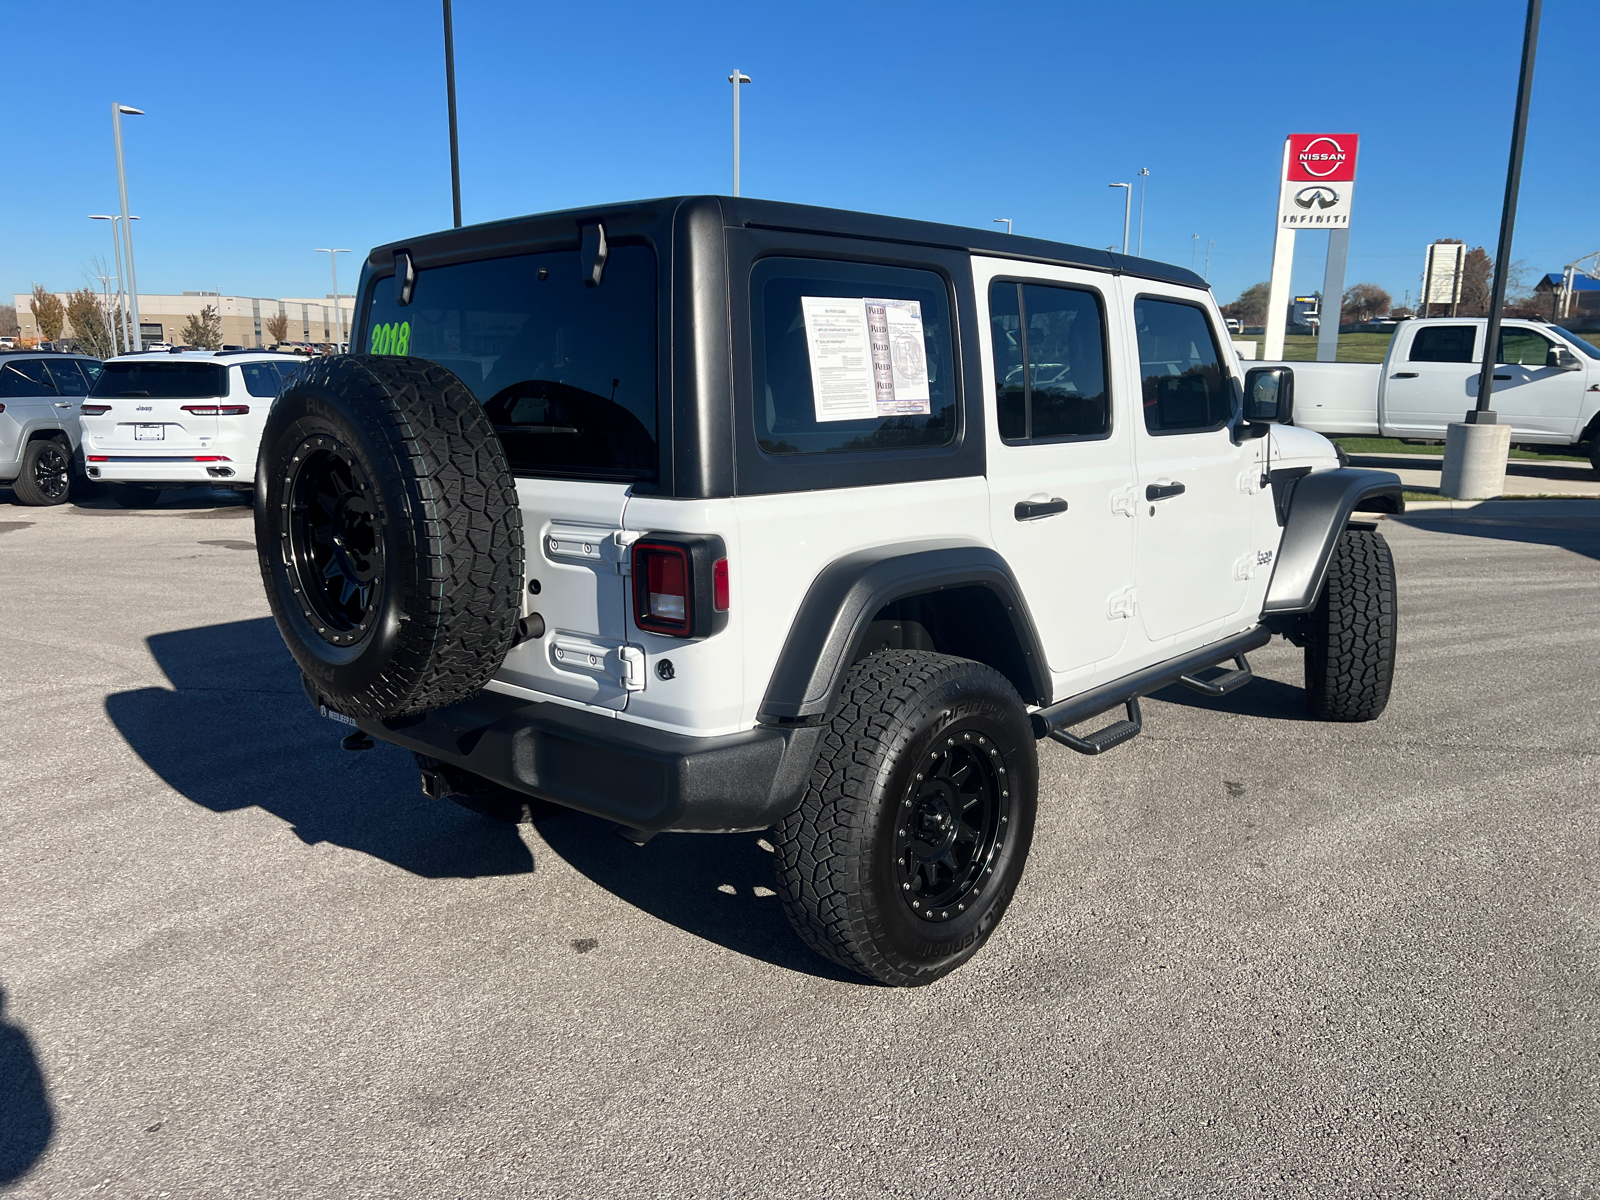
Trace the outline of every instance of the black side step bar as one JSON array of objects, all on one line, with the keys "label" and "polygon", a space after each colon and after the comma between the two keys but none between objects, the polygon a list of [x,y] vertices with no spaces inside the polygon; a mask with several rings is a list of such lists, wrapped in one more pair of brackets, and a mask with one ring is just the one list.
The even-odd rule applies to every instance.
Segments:
[{"label": "black side step bar", "polygon": [[[1030,715],[1036,738],[1050,737],[1083,754],[1099,754],[1134,737],[1143,729],[1137,699],[1189,678],[1210,694],[1221,695],[1236,689],[1253,677],[1243,655],[1266,644],[1273,635],[1265,626],[1259,625],[1189,653],[1143,669],[1041,709]],[[1084,738],[1065,732],[1070,727],[1120,706],[1126,706],[1128,717]],[[1232,659],[1236,662],[1236,669],[1212,681],[1198,680],[1197,673]],[[1225,691],[1209,691],[1222,686]]]},{"label": "black side step bar", "polygon": [[1244,654],[1234,656],[1235,669],[1224,674],[1205,681],[1192,674],[1181,675],[1179,682],[1194,690],[1213,697],[1224,696],[1236,690],[1253,679],[1253,673]]}]

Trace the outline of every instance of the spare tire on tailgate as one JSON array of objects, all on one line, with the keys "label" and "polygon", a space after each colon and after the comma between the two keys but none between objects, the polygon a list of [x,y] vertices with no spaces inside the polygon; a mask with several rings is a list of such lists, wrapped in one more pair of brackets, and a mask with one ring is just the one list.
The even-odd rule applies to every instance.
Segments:
[{"label": "spare tire on tailgate", "polygon": [[263,580],[277,626],[302,671],[330,707],[352,716],[378,718],[423,712],[471,697],[496,673],[515,638],[521,600],[524,542],[516,491],[500,441],[477,400],[453,373],[423,359],[382,356],[343,356],[320,359],[301,372],[274,403],[263,433],[257,467],[256,540]]}]

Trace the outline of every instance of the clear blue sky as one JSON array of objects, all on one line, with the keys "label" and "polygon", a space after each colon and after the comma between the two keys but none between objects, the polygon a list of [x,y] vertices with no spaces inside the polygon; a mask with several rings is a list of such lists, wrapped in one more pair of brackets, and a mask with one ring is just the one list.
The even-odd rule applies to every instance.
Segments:
[{"label": "clear blue sky", "polygon": [[[1348,279],[1415,291],[1424,243],[1446,235],[1495,248],[1524,11],[1521,0],[1326,4],[1157,2],[865,5],[858,2],[579,5],[455,0],[464,215],[467,222],[634,197],[729,190],[729,71],[743,68],[745,194],[988,227],[993,217],[1012,217],[1019,232],[1099,247],[1121,240],[1121,196],[1105,186],[1149,167],[1145,254],[1188,266],[1193,233],[1215,240],[1210,276],[1222,301],[1268,275],[1280,143],[1289,131],[1355,131],[1363,137]],[[136,6],[70,0],[57,10],[11,11],[0,53],[9,117],[0,205],[0,289],[9,296],[37,280],[56,290],[79,286],[91,256],[110,253],[108,228],[85,214],[116,211],[109,105],[113,98],[148,110],[124,123],[141,291],[213,290],[242,295],[320,295],[330,290],[323,246],[367,247],[451,222],[438,0],[188,6],[192,20],[144,19]],[[1536,275],[1600,247],[1600,155],[1595,154],[1600,3],[1552,0],[1546,4],[1515,253]],[[1297,258],[1296,290],[1319,287],[1324,238],[1303,234]]]}]

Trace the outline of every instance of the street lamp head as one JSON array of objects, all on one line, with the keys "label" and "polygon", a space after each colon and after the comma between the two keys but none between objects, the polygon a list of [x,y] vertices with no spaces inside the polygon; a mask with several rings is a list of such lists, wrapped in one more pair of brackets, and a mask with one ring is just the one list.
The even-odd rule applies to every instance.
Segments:
[{"label": "street lamp head", "polygon": [[118,112],[125,115],[145,115],[144,111],[130,106],[118,104]]},{"label": "street lamp head", "polygon": [[1138,172],[1138,175],[1143,176],[1148,176],[1151,174],[1148,168],[1141,167]]},{"label": "street lamp head", "polygon": [[1108,187],[1113,188],[1131,188],[1131,183],[1121,182],[1123,183],[1114,183],[1108,184]]},{"label": "street lamp head", "polygon": [[740,71],[736,69],[735,72],[728,77],[730,83],[739,84],[748,83],[752,82],[751,78]]},{"label": "street lamp head", "polygon": [[88,219],[99,220],[111,220],[114,218],[110,215],[100,214],[90,214]]}]

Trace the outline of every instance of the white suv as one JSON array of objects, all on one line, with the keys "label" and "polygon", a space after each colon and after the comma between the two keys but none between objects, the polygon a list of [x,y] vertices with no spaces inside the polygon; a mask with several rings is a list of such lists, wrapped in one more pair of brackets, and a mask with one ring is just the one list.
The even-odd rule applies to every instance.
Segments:
[{"label": "white suv", "polygon": [[127,507],[155,504],[162,489],[207,485],[249,490],[254,484],[255,462],[262,429],[273,398],[304,362],[294,357],[265,351],[194,352],[133,354],[108,360],[81,408],[82,453],[88,477],[112,485],[112,495]]},{"label": "white suv", "polygon": [[353,355],[319,359],[283,391],[268,417],[257,470],[256,543],[269,603],[315,706],[346,726],[349,750],[383,739],[417,754],[425,792],[511,819],[549,802],[611,819],[635,841],[662,831],[773,831],[777,889],[800,937],[836,962],[891,985],[927,983],[966,961],[996,928],[1021,877],[1034,828],[1041,738],[1098,755],[1141,732],[1140,698],[1176,683],[1219,696],[1252,680],[1246,654],[1278,634],[1305,648],[1306,706],[1320,720],[1369,721],[1385,709],[1393,671],[1396,615],[1393,560],[1366,512],[1402,510],[1396,475],[1343,468],[1325,437],[1290,426],[1292,374],[1283,366],[1242,372],[1206,281],[1181,267],[1023,237],[755,200],[699,196],[545,215],[429,235],[372,251],[361,276]]}]

